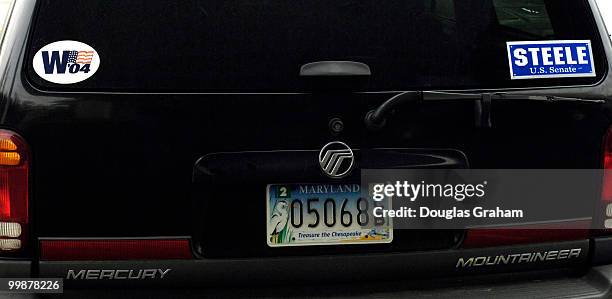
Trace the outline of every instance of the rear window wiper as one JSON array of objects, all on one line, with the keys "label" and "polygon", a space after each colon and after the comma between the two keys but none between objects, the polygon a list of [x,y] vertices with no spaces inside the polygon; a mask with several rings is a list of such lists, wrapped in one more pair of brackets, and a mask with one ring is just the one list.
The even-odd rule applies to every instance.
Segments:
[{"label": "rear window wiper", "polygon": [[520,100],[550,102],[574,102],[598,104],[603,104],[607,101],[604,99],[590,99],[552,95],[510,93],[502,92],[478,93],[465,93],[430,91],[409,91],[398,94],[383,103],[375,109],[368,112],[365,118],[366,126],[373,130],[378,130],[384,127],[388,116],[393,109],[400,105],[409,104],[418,104],[425,101],[471,100],[475,102],[477,123],[484,127],[491,127],[490,114],[492,100]]}]

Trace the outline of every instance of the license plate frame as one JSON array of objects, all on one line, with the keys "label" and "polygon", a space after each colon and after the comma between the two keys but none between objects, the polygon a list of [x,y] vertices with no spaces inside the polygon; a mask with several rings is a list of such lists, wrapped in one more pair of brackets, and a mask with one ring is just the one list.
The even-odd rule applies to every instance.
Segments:
[{"label": "license plate frame", "polygon": [[266,189],[266,238],[268,247],[317,246],[389,244],[393,241],[393,226],[391,218],[377,218],[373,216],[373,207],[390,207],[391,199],[386,198],[379,202],[362,195],[360,184],[334,184],[294,183],[292,184],[267,184]]}]

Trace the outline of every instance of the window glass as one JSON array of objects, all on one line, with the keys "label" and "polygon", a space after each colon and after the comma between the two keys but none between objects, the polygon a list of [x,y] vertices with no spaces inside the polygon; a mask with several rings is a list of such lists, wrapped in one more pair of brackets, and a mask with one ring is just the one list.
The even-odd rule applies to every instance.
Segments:
[{"label": "window glass", "polygon": [[[371,67],[372,74],[363,89],[372,91],[435,89],[499,88],[594,84],[600,80],[607,65],[601,41],[586,0],[313,0],[287,1],[265,0],[193,0],[171,1],[143,0],[40,0],[29,46],[26,72],[30,81],[40,88],[139,91],[265,92],[308,91],[310,84],[299,75],[300,66],[311,62],[335,60],[347,60],[365,63]],[[596,69],[601,70],[596,78],[572,78],[521,80],[510,80],[506,42],[532,40],[592,40]],[[59,85],[42,80],[33,70],[31,62],[36,51],[51,42],[74,39],[92,46],[101,58],[100,68],[91,78],[75,84]]]},{"label": "window glass", "polygon": [[542,37],[549,37],[554,36],[554,31],[546,7],[544,0],[494,0],[495,11],[500,25],[504,26]]}]

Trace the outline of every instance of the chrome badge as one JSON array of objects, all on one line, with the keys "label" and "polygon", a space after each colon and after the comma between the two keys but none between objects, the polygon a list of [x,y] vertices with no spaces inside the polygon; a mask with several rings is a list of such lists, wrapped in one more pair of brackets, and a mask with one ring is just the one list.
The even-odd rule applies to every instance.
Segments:
[{"label": "chrome badge", "polygon": [[324,173],[331,178],[342,178],[349,174],[353,167],[354,163],[354,154],[350,147],[343,142],[335,141],[336,142],[331,142],[324,146],[319,153],[319,163]]}]

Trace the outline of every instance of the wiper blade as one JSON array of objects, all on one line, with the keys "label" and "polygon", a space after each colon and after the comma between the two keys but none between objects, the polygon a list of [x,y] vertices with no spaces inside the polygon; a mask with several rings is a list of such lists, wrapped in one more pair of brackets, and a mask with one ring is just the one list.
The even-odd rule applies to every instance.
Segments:
[{"label": "wiper blade", "polygon": [[604,99],[591,99],[553,95],[511,93],[504,92],[482,93],[461,93],[449,92],[427,91],[423,91],[422,93],[424,101],[449,100],[478,100],[490,96],[492,100],[525,100],[534,101],[557,102],[579,102],[603,104],[607,101]]},{"label": "wiper blade", "polygon": [[509,93],[505,92],[477,93],[442,92],[436,91],[408,91],[396,95],[383,103],[376,109],[369,112],[365,118],[366,126],[373,130],[379,130],[385,126],[388,114],[397,106],[409,103],[416,104],[426,101],[468,100],[475,100],[476,109],[478,113],[476,122],[482,126],[491,127],[490,115],[491,111],[491,104],[493,100],[521,100],[551,102],[572,102],[598,104],[602,104],[606,103],[606,99],[590,99],[552,95]]}]

